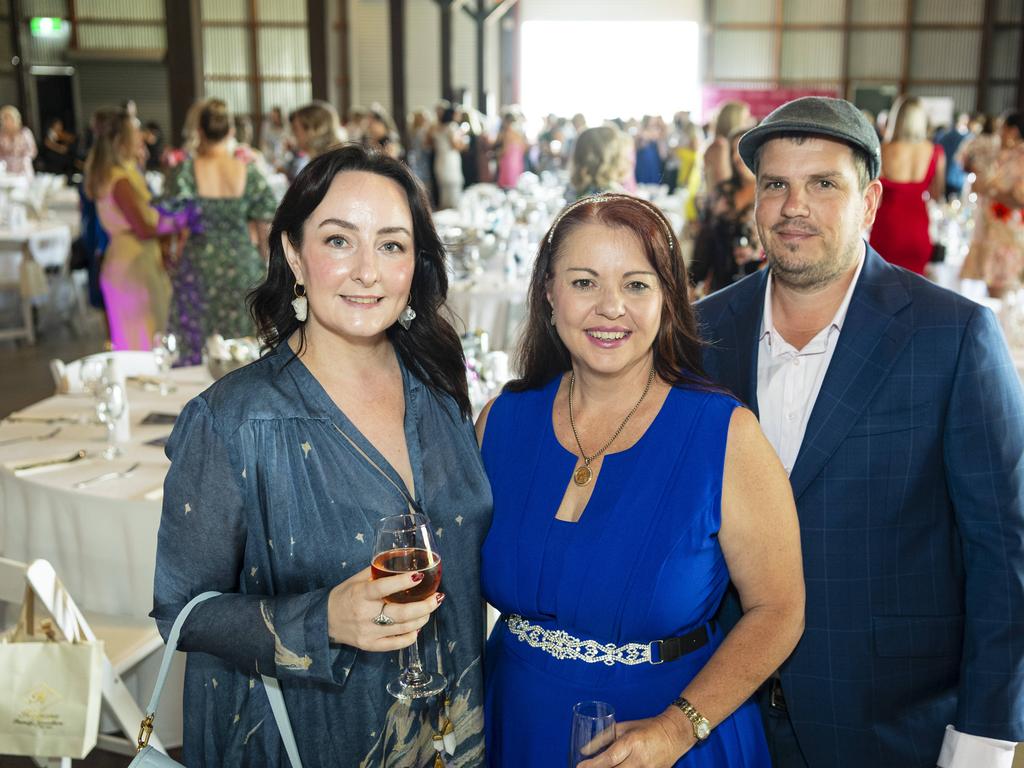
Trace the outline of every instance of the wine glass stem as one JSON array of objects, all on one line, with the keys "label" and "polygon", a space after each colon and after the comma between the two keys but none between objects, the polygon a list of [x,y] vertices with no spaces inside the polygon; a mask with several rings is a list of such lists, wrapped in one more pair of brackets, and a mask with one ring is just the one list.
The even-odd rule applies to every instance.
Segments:
[{"label": "wine glass stem", "polygon": [[418,634],[416,640],[407,650],[408,653],[406,666],[402,673],[403,684],[414,685],[422,681],[424,677],[423,670],[423,665],[421,660],[418,646],[419,642],[419,636]]}]

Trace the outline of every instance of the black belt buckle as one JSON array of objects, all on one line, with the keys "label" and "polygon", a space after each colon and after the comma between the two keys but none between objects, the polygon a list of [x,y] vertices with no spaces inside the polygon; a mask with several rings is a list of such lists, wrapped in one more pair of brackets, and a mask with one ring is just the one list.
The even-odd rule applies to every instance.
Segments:
[{"label": "black belt buckle", "polygon": [[774,677],[769,680],[769,704],[772,709],[783,712],[788,712],[787,705],[784,696],[780,679]]},{"label": "black belt buckle", "polygon": [[[710,638],[709,628],[713,625],[703,625],[680,637],[674,637],[656,640],[650,643],[650,664],[656,665],[669,661],[673,661],[706,645]],[[655,660],[655,648],[657,648],[657,656],[658,660]]]}]

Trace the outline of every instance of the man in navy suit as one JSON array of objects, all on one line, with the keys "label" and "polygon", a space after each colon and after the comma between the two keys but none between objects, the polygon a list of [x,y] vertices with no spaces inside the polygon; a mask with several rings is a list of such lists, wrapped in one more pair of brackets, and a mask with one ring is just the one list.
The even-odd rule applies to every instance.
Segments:
[{"label": "man in navy suit", "polygon": [[699,303],[707,374],[752,407],[790,475],[801,526],[807,596],[806,629],[798,648],[760,694],[776,768],[890,767],[1001,768],[1011,764],[1014,742],[1024,740],[1024,395],[995,318],[990,311],[885,261],[863,241],[881,199],[879,146],[875,132],[852,103],[811,97],[782,105],[740,141],[740,155],[757,176],[756,223],[770,266]]}]

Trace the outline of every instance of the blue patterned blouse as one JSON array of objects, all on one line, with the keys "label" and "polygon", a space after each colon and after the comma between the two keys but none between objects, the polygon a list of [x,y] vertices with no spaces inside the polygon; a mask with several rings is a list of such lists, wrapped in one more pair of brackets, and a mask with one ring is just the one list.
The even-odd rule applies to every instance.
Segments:
[{"label": "blue patterned blouse", "polygon": [[[183,628],[180,647],[189,653],[185,686],[184,762],[190,766],[284,766],[288,763],[259,675],[279,677],[304,767],[381,766],[408,768],[434,765],[433,737],[443,715],[437,698],[402,704],[385,692],[386,682],[398,674],[397,653],[370,653],[328,641],[327,602],[331,588],[370,564],[375,522],[382,516],[407,511],[399,490],[368,464],[339,432],[340,428],[401,486],[403,481],[338,408],[286,343],[273,352],[223,379],[185,406],[165,450],[172,463],[166,481],[158,547],[153,614],[165,638],[176,615],[190,598],[208,589],[227,593],[198,606]],[[479,573],[481,543],[490,524],[491,497],[472,428],[449,397],[435,394],[402,365],[406,407],[405,431],[418,501],[432,520],[442,557],[445,602],[420,637],[427,667],[442,669],[449,681],[447,715],[453,723],[457,746],[448,766],[483,766],[481,653],[484,633]]]}]

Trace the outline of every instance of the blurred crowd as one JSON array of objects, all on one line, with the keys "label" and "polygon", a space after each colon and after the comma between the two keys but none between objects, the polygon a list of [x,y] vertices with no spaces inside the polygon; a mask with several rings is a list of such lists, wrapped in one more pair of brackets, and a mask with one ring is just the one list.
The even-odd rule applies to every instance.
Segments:
[{"label": "blurred crowd", "polygon": [[[107,311],[113,345],[118,348],[148,348],[154,335],[173,330],[183,337],[183,362],[197,362],[206,334],[243,335],[252,332],[244,305],[246,291],[262,277],[266,253],[265,235],[276,204],[292,179],[314,158],[338,143],[353,142],[405,161],[424,186],[435,209],[457,208],[464,189],[482,182],[513,190],[525,174],[552,174],[565,182],[568,201],[606,190],[679,198],[691,279],[700,295],[714,292],[765,265],[754,217],[755,178],[737,154],[738,138],[756,124],[746,103],[725,101],[704,124],[679,111],[668,121],[658,115],[614,119],[590,126],[582,114],[566,117],[550,114],[533,124],[513,105],[491,119],[468,106],[446,102],[408,114],[404,134],[382,106],[353,107],[343,119],[330,103],[315,101],[288,113],[274,106],[256,126],[247,115],[233,115],[223,100],[206,98],[191,108],[176,143],[168,142],[159,124],[141,119],[133,101],[97,111],[80,136],[69,132],[60,118],[48,119],[41,141],[34,137],[13,105],[0,108],[0,167],[6,174],[60,173],[82,186],[83,235],[76,245],[90,267],[91,302]],[[921,100],[907,96],[877,116],[869,114],[881,137],[883,200],[870,241],[887,258],[918,273],[943,254],[930,235],[928,200],[970,202],[977,210],[973,239],[960,276],[983,281],[994,297],[1019,286],[1024,266],[1024,145],[1020,112],[996,116],[960,114],[951,125],[931,126]]]}]

